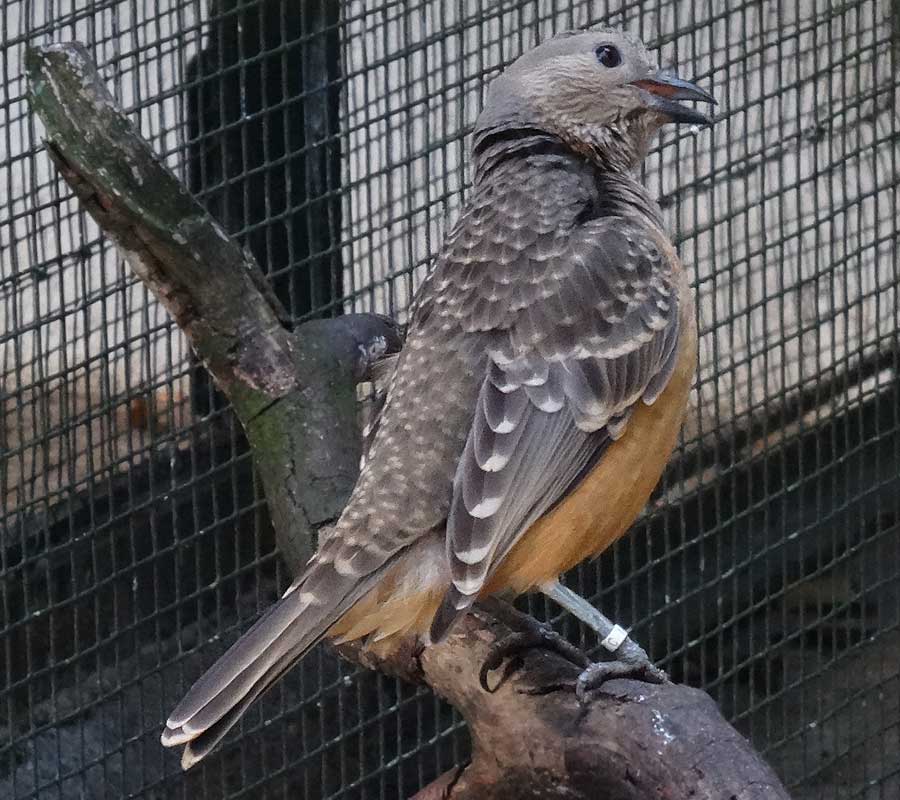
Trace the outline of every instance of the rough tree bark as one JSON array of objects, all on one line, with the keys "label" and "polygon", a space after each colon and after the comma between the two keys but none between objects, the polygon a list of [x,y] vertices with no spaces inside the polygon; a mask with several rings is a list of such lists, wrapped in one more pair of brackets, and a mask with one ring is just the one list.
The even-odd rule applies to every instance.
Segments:
[{"label": "rough tree bark", "polygon": [[[292,570],[300,569],[313,548],[317,529],[338,516],[355,480],[360,446],[356,428],[355,387],[374,358],[399,347],[399,332],[389,320],[369,314],[306,323],[294,332],[256,264],[222,230],[155,155],[113,101],[85,50],[75,43],[30,49],[27,62],[31,106],[47,127],[47,152],[94,219],[125,255],[133,270],[165,305],[232,404],[254,452],[282,552]],[[481,611],[470,615],[446,643],[423,650],[412,640],[385,661],[352,645],[341,648],[341,654],[363,665],[426,684],[449,701],[466,717],[473,739],[473,760],[420,791],[419,798],[565,798],[737,800],[784,800],[788,795],[768,766],[721,716],[709,696],[683,685],[612,681],[588,707],[580,707],[569,688],[578,668],[553,653],[532,651],[488,693],[480,685],[479,668],[494,642],[517,627],[517,614],[505,615],[504,623]]]}]

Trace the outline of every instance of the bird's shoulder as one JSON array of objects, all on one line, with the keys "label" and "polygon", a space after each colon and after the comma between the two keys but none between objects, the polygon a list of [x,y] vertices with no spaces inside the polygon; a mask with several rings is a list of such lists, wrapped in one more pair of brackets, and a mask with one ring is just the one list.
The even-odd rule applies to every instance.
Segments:
[{"label": "bird's shoulder", "polygon": [[561,321],[600,309],[603,317],[613,321],[653,293],[666,293],[680,267],[672,247],[662,229],[655,205],[641,185],[627,178],[622,185],[600,182],[592,169],[555,156],[543,159],[542,169],[526,162],[499,169],[492,178],[476,185],[456,225],[452,229],[416,304],[421,316],[436,314],[436,323],[448,327],[457,325],[466,333],[508,330],[532,311],[539,308]]}]

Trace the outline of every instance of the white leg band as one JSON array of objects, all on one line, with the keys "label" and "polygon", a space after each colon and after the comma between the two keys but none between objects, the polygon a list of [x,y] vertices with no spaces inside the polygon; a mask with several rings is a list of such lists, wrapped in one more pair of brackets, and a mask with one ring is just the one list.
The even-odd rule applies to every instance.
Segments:
[{"label": "white leg band", "polygon": [[628,631],[616,623],[607,636],[601,641],[601,645],[609,651],[614,653],[622,644],[628,637]]}]

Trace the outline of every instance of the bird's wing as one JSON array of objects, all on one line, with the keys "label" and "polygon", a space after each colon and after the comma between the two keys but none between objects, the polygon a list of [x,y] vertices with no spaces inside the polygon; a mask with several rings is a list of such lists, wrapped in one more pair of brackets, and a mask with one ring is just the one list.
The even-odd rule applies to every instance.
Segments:
[{"label": "bird's wing", "polygon": [[363,405],[362,432],[362,450],[360,462],[360,470],[364,467],[379,427],[387,396],[389,384],[397,365],[399,352],[384,356],[375,362],[370,369],[368,380],[372,386],[372,394]]},{"label": "bird's wing", "polygon": [[639,402],[652,403],[666,385],[674,369],[678,351],[680,267],[664,250],[661,236],[644,224],[617,217],[605,217],[582,225],[564,253],[522,273],[540,291],[522,292],[510,324],[500,331],[489,349],[486,371],[466,445],[454,479],[453,496],[447,524],[447,550],[453,582],[432,627],[432,638],[439,639],[459,613],[473,602],[493,570],[530,525],[558,503],[602,454],[608,443],[624,434],[632,408]]}]

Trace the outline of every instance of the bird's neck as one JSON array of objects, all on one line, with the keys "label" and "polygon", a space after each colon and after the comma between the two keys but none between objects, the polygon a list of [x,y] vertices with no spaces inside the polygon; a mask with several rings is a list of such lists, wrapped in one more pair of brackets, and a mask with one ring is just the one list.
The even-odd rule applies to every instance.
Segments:
[{"label": "bird's neck", "polygon": [[571,158],[576,155],[568,145],[556,137],[538,129],[526,128],[510,128],[484,131],[476,134],[473,146],[473,157],[475,164],[474,183],[479,184],[494,173],[498,167],[505,165],[512,161],[521,163],[529,160],[536,156],[555,156],[563,158]]},{"label": "bird's neck", "polygon": [[473,154],[478,172],[488,172],[493,165],[509,158],[537,152],[562,151],[577,155],[604,172],[633,172],[644,159],[659,130],[660,118],[651,114],[633,113],[614,117],[604,124],[584,124],[574,119],[541,118],[540,122],[532,123],[513,118],[500,122],[480,119],[473,138]]},{"label": "bird's neck", "polygon": [[666,229],[660,206],[652,197],[644,185],[632,173],[597,169],[595,177],[598,199],[593,212],[597,216],[627,216],[637,214],[641,215],[661,230]]},{"label": "bird's neck", "polygon": [[591,211],[591,216],[607,216],[639,213],[659,227],[663,227],[661,210],[634,172],[634,162],[629,158],[607,158],[603,156],[612,148],[590,145],[583,139],[581,147],[575,147],[557,136],[537,129],[517,128],[506,130],[484,131],[476,134],[473,148],[476,187],[497,173],[512,169],[523,175],[530,169],[545,168],[547,157],[587,175],[596,185],[596,200]]}]

